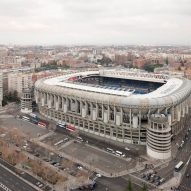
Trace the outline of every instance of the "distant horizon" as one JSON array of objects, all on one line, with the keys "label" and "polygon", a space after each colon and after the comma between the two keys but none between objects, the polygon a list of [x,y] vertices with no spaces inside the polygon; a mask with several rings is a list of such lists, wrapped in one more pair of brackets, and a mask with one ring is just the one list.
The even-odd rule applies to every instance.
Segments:
[{"label": "distant horizon", "polygon": [[108,47],[112,47],[112,46],[116,47],[120,46],[125,47],[136,47],[134,46],[142,47],[140,46],[147,47],[191,47],[191,45],[179,44],[87,44],[89,43],[85,44],[86,43],[82,44],[78,43],[80,44],[75,43],[77,44],[55,44],[57,43],[53,44],[39,44],[41,43],[37,44],[20,44],[22,43],[18,44],[10,43],[4,44],[0,43],[0,47],[3,46],[24,46],[22,47],[27,46],[52,46],[50,47],[57,46],[67,46],[65,47],[70,46],[91,46],[104,47],[104,46]]}]

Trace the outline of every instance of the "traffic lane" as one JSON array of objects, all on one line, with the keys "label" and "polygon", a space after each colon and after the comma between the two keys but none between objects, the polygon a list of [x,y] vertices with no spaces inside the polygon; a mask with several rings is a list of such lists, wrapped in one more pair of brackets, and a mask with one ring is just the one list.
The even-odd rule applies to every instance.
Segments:
[{"label": "traffic lane", "polygon": [[[189,161],[189,163],[183,178],[181,184],[180,185],[181,191],[186,191],[190,189],[191,191],[191,161]],[[186,175],[189,174],[189,176]]]},{"label": "traffic lane", "polygon": [[0,165],[0,182],[2,183],[11,190],[14,191],[35,191],[37,190],[31,187],[31,186],[24,182],[19,178],[2,167]]},{"label": "traffic lane", "polygon": [[[125,190],[126,186],[127,188],[128,182],[128,181],[121,177],[116,178],[112,178],[102,177],[97,179],[96,178],[96,183],[97,183],[95,188],[94,191],[121,191]],[[141,191],[141,188],[140,187],[136,185],[132,183],[133,190],[140,191]],[[75,191],[79,191],[81,189],[75,189]],[[86,189],[83,191],[88,191],[91,189]]]},{"label": "traffic lane", "polygon": [[[183,148],[179,149],[175,158],[171,160],[168,166],[158,171],[158,174],[163,177],[165,178],[169,178],[171,174],[172,177],[174,170],[174,168],[179,161],[184,161],[182,162],[186,163],[191,153],[190,149],[191,141],[191,132],[189,132],[188,139],[189,140],[186,140],[184,145]],[[184,134],[188,131],[186,130],[185,129],[184,133],[181,138],[179,138],[181,141],[183,136],[184,138]],[[175,139],[176,141],[174,142],[177,142],[177,139]]]},{"label": "traffic lane", "polygon": [[[99,191],[106,190],[111,191],[115,191],[119,190],[120,191],[124,190],[127,186],[128,185],[128,181],[122,178],[122,177],[117,178],[113,178],[101,177],[103,178],[99,178],[96,180],[98,184],[97,185],[96,189],[94,190]],[[139,191],[141,189],[137,187],[137,186],[132,183],[133,187],[133,190]]]},{"label": "traffic lane", "polygon": [[[26,180],[31,183],[35,185],[36,185],[37,182],[41,182],[39,183],[44,184],[42,182],[32,176],[27,173],[21,173],[20,171],[19,175]],[[18,172],[17,168],[16,168],[5,161],[1,158],[0,159],[0,163],[7,168],[17,174],[18,174]]]}]

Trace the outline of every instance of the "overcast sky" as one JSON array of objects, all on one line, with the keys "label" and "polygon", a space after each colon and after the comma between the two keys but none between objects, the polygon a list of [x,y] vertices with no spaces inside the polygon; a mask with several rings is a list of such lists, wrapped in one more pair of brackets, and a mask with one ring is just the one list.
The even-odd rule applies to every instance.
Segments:
[{"label": "overcast sky", "polygon": [[115,44],[139,44],[166,45],[170,44],[183,45],[191,45],[191,0],[0,0],[0,44],[58,44]]}]

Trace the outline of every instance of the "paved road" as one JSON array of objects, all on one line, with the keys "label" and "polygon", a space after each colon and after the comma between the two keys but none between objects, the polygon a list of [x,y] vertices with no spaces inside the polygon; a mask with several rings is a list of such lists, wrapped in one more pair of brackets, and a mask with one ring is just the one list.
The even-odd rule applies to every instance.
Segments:
[{"label": "paved road", "polygon": [[[128,179],[121,177],[115,178],[111,178],[101,177],[96,180],[97,184],[94,190],[95,191],[124,191],[128,184]],[[134,184],[132,184],[133,190],[137,191],[141,191],[141,188],[138,186]],[[83,191],[88,191],[91,189],[86,189]],[[79,189],[75,189],[75,191],[79,191]]]},{"label": "paved road", "polygon": [[[1,183],[7,187],[11,191],[36,191],[36,190],[27,184],[15,175],[11,173],[2,167],[0,165],[0,183]],[[0,190],[5,191],[5,189],[1,188]]]},{"label": "paved road", "polygon": [[[162,177],[166,178],[167,179],[173,176],[174,170],[174,168],[179,161],[184,161],[182,162],[186,163],[191,153],[190,144],[191,146],[191,130],[188,135],[188,140],[185,140],[184,138],[185,143],[183,147],[184,148],[179,149],[176,156],[173,160],[170,161],[169,165],[165,168],[162,169],[158,171],[158,174]],[[179,144],[180,145],[185,135],[188,131],[188,128],[190,128],[191,121],[191,117],[189,118],[187,118],[184,129],[180,132],[180,133],[175,139],[172,143],[172,145],[175,147],[179,147],[175,144]],[[189,190],[191,191],[191,189]]]},{"label": "paved road", "polygon": [[[181,188],[178,190],[183,191],[190,191],[191,189],[191,159],[189,162],[185,173],[179,188]],[[189,175],[189,176],[186,175],[190,174]]]},{"label": "paved road", "polygon": [[[27,181],[36,186],[37,186],[37,182],[41,184],[42,186],[43,184],[42,190],[49,191],[52,189],[47,185],[46,187],[43,182],[39,180],[27,173],[21,173],[20,171],[19,176],[20,176]],[[16,168],[16,167],[13,166],[9,164],[0,158],[0,163],[7,168],[13,172],[17,174],[18,172]]]}]

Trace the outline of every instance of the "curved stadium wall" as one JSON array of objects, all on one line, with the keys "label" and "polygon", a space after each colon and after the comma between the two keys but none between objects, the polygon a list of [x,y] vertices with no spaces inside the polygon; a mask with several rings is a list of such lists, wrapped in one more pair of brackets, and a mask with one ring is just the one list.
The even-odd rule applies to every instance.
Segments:
[{"label": "curved stadium wall", "polygon": [[[72,125],[77,129],[81,131],[90,133],[107,139],[125,143],[146,145],[147,153],[151,157],[159,159],[166,159],[171,157],[171,140],[172,136],[178,134],[183,128],[186,115],[189,113],[189,108],[191,104],[191,85],[189,80],[182,78],[138,72],[108,70],[101,71],[91,71],[75,73],[59,76],[41,79],[36,82],[35,87],[35,97],[38,104],[40,113],[48,118],[52,119],[59,122],[65,122]],[[150,87],[146,88],[148,83]]]}]

